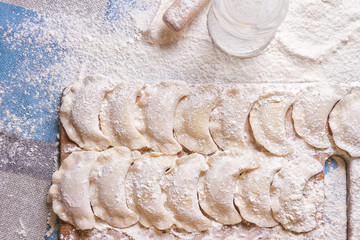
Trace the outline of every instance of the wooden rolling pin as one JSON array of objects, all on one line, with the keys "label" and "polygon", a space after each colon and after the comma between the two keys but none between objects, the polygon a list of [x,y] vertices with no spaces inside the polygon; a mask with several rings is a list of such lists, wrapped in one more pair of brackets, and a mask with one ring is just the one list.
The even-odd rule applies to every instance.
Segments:
[{"label": "wooden rolling pin", "polygon": [[163,16],[163,20],[166,25],[172,29],[177,32],[180,31],[192,21],[209,1],[210,0],[175,0],[175,2],[168,8]]}]

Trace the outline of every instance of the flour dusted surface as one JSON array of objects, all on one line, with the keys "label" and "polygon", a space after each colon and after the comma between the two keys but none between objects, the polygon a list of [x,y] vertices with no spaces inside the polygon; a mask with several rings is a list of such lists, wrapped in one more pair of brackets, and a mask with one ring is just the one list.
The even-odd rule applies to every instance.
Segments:
[{"label": "flour dusted surface", "polygon": [[[58,43],[60,47],[67,50],[47,68],[40,68],[36,73],[26,69],[26,62],[21,70],[25,74],[13,73],[8,73],[14,78],[22,82],[32,82],[53,93],[42,103],[43,107],[51,112],[56,112],[53,108],[63,87],[68,85],[78,74],[78,68],[84,66],[86,74],[99,72],[109,76],[118,76],[123,72],[135,78],[150,81],[157,81],[163,78],[205,82],[219,80],[238,82],[286,82],[315,81],[324,82],[355,81],[359,80],[358,61],[360,37],[356,34],[358,19],[351,14],[359,12],[358,1],[334,1],[306,1],[307,5],[301,1],[292,1],[289,15],[277,34],[276,39],[262,55],[253,59],[241,60],[227,56],[212,45],[204,27],[206,10],[202,12],[189,28],[186,38],[172,46],[161,48],[157,46],[150,46],[142,42],[138,34],[133,32],[133,26],[127,23],[129,19],[122,19],[125,27],[117,28],[113,31],[108,28],[102,28],[103,23],[97,20],[85,19],[59,14],[52,14],[45,16],[43,26],[27,22],[23,23],[24,29],[18,30],[19,34],[13,35],[14,29],[4,33],[4,41],[13,42],[14,47],[25,44],[21,40],[24,35],[34,35],[31,47],[43,46],[52,41]],[[0,127],[8,130],[15,131],[30,137],[38,130],[37,121],[25,120],[17,115],[10,109],[5,109],[6,114],[0,121]],[[284,48],[301,35],[306,36],[307,28],[317,32],[316,39],[336,47],[332,50],[321,48],[321,57],[316,60],[302,56],[313,50],[319,52],[317,48],[308,44],[307,48],[302,48],[303,44],[297,44],[298,49]],[[325,20],[321,13],[324,5],[329,6],[343,6],[334,11],[327,11]],[[147,11],[137,10],[131,13],[138,18],[149,17]],[[5,95],[10,94],[15,90],[1,85],[0,92]],[[35,116],[30,106],[23,106],[28,110],[30,115]],[[315,11],[319,12],[320,17],[315,18],[311,17]],[[344,25],[351,26],[346,28],[348,34],[343,34]],[[144,2],[145,7],[153,8],[150,3]],[[330,18],[332,23],[336,20],[336,24],[328,24]],[[49,74],[50,80],[42,77]],[[49,54],[55,50],[48,48]],[[26,96],[31,95],[23,90]],[[345,24],[351,20],[351,25]],[[35,35],[35,30],[41,31]],[[333,34],[327,34],[330,30]],[[29,125],[33,126],[28,130]],[[340,15],[338,9],[342,11]]]},{"label": "flour dusted surface", "polygon": [[[22,47],[29,50],[20,54],[25,56],[32,52],[45,47],[47,55],[54,56],[49,66],[39,66],[33,71],[27,67],[41,61],[42,54],[24,62],[18,72],[9,72],[9,76],[24,84],[40,85],[42,90],[49,90],[48,97],[41,102],[41,112],[45,115],[47,110],[53,119],[57,117],[53,107],[57,102],[62,88],[69,85],[79,74],[79,69],[83,69],[83,74],[88,75],[100,73],[113,78],[123,75],[139,80],[150,82],[168,79],[174,79],[195,82],[211,82],[215,81],[234,82],[346,82],[357,81],[360,77],[358,69],[360,36],[356,33],[359,28],[359,3],[354,0],[342,1],[338,0],[326,1],[308,0],[291,2],[289,13],[269,47],[258,57],[243,60],[228,56],[213,45],[206,29],[206,18],[207,8],[201,11],[199,15],[181,35],[179,40],[165,46],[150,45],[143,41],[141,33],[146,31],[159,5],[158,1],[143,0],[135,3],[131,6],[126,3],[121,4],[121,9],[109,14],[105,19],[91,16],[83,17],[62,13],[41,14],[33,20],[24,21],[19,27],[13,27],[2,33],[2,40],[14,49]],[[0,121],[0,127],[10,131],[21,133],[30,137],[35,136],[38,129],[37,122],[27,118],[21,118],[11,109],[4,106],[4,114]],[[16,90],[2,85],[0,91],[4,94],[0,98],[5,99]],[[23,105],[30,116],[37,120],[38,112],[32,106]],[[22,93],[34,98],[39,98],[40,91],[36,91],[34,97],[25,88]],[[25,36],[31,38],[31,44],[22,40]],[[113,23],[108,19],[122,19]],[[46,119],[41,118],[42,124],[46,124]],[[37,23],[38,18],[43,20],[42,24]],[[71,3],[67,8],[71,9]]]}]

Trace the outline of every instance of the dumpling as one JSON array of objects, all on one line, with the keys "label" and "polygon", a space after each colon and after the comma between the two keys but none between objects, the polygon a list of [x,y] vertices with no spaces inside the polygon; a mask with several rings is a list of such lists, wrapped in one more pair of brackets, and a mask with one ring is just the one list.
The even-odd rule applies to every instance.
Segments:
[{"label": "dumpling", "polygon": [[234,195],[236,188],[236,182],[244,171],[255,169],[259,166],[254,155],[253,156],[252,151],[246,150],[233,149],[231,150],[217,153],[208,159],[209,170],[206,172],[200,185],[199,198],[200,205],[204,212],[218,222],[227,225],[235,224],[241,222],[242,219],[234,204]]},{"label": "dumpling", "polygon": [[130,226],[134,224],[138,221],[138,215],[129,209],[126,202],[125,185],[125,180],[128,170],[134,159],[134,155],[141,154],[137,152],[132,153],[127,147],[115,147],[102,152],[99,156],[96,163],[94,166],[90,176],[91,185],[90,186],[91,194],[90,198],[94,213],[96,216],[104,220],[112,226],[122,228]]},{"label": "dumpling", "polygon": [[148,153],[139,157],[130,168],[127,177],[127,188],[128,196],[127,200],[130,208],[139,215],[139,220],[142,225],[146,227],[154,226],[156,228],[162,230],[170,228],[175,222],[173,215],[165,207],[166,196],[162,191],[160,185],[162,177],[165,175],[165,171],[170,168],[177,157],[173,156],[161,155],[153,153]]},{"label": "dumpling", "polygon": [[242,148],[246,147],[245,139],[244,135],[246,122],[250,111],[253,104],[258,97],[258,95],[255,88],[246,86],[240,87],[237,86],[226,89],[220,96],[220,98],[215,107],[211,113],[210,124],[210,131],[214,141],[221,149],[226,150],[233,148]]},{"label": "dumpling", "polygon": [[176,225],[179,227],[184,229],[189,232],[198,232],[207,230],[211,225],[211,221],[204,216],[201,211],[198,202],[198,183],[200,175],[208,169],[205,158],[199,154],[192,154],[190,155],[184,156],[176,160],[176,165],[171,168],[169,172],[165,175],[162,187],[166,193],[167,196],[166,205],[173,213],[176,220]]},{"label": "dumpling", "polygon": [[360,157],[360,91],[357,91],[344,97],[336,104],[334,108],[330,114],[329,120],[329,124],[332,131],[334,140],[336,145],[340,148],[346,151],[353,157]]},{"label": "dumpling", "polygon": [[210,134],[209,127],[210,115],[213,108],[214,108],[221,90],[217,84],[205,84],[203,85],[195,85],[189,96],[180,101],[175,112],[175,116],[174,127],[175,137],[179,143],[190,151],[193,152],[205,154],[210,154],[216,151],[217,147]]},{"label": "dumpling", "polygon": [[150,147],[153,151],[168,154],[175,154],[181,151],[182,149],[181,145],[176,140],[173,135],[175,109],[180,99],[189,94],[190,88],[185,82],[177,81],[162,82],[153,84],[147,87],[144,92],[139,103],[139,105],[143,110],[145,118],[146,133],[150,142]]},{"label": "dumpling", "polygon": [[288,94],[275,93],[261,98],[256,102],[252,109],[250,113],[250,123],[253,133],[255,140],[264,147],[270,152],[276,155],[283,156],[289,154],[293,152],[293,147],[289,142],[286,136],[285,121],[285,117],[288,110],[292,104],[294,99],[293,99],[292,95]]},{"label": "dumpling", "polygon": [[92,229],[94,227],[95,221],[94,215],[91,208],[90,201],[90,190],[89,177],[93,164],[97,157],[98,152],[88,151],[90,152],[85,151],[81,152],[74,152],[65,159],[61,165],[60,169],[53,174],[52,179],[53,183],[49,191],[50,196],[52,200],[52,206],[55,213],[63,220],[73,225],[80,230]]},{"label": "dumpling", "polygon": [[237,183],[237,190],[235,194],[235,199],[234,201],[239,210],[242,217],[247,221],[255,224],[260,227],[272,227],[278,224],[272,216],[270,201],[270,186],[274,176],[285,164],[286,160],[280,157],[270,157],[261,153],[257,153],[251,157],[253,157],[259,162],[260,167],[252,171],[244,173]]},{"label": "dumpling", "polygon": [[112,146],[125,146],[131,149],[141,149],[150,146],[147,138],[143,135],[144,131],[144,120],[141,111],[136,103],[136,99],[145,84],[141,81],[123,81],[119,82],[115,90],[109,93],[105,96],[104,103],[101,109],[100,116],[100,121],[102,130],[105,136],[109,139]]},{"label": "dumpling", "polygon": [[345,90],[339,87],[327,86],[314,86],[304,89],[294,104],[292,115],[296,132],[309,144],[317,148],[327,148],[331,146],[330,142],[327,135],[326,128],[327,120],[330,112],[338,100],[339,100],[346,94]]},{"label": "dumpling", "polygon": [[285,229],[299,233],[312,231],[316,226],[315,214],[309,205],[305,204],[304,196],[303,194],[304,188],[310,178],[319,173],[323,170],[323,166],[315,159],[311,157],[298,157],[291,161],[276,174],[270,187],[271,199],[271,206],[274,219],[280,223]]},{"label": "dumpling", "polygon": [[113,90],[116,85],[114,81],[102,75],[96,75],[87,77],[75,83],[64,91],[60,111],[60,119],[66,132],[70,139],[77,143],[82,148],[89,150],[102,150],[107,148],[110,143],[99,128],[99,113],[105,94]]}]

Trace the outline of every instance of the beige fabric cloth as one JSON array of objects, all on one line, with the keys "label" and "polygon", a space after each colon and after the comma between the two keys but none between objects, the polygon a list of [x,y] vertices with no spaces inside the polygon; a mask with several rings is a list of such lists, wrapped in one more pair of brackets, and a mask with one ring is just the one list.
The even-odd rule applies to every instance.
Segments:
[{"label": "beige fabric cloth", "polygon": [[[46,232],[48,215],[50,206],[47,202],[48,191],[51,184],[51,175],[56,170],[58,158],[58,147],[57,143],[43,142],[23,138],[14,134],[5,133],[0,131],[0,222],[0,239],[43,239]],[[58,0],[0,0],[0,1],[25,8],[48,13],[57,12],[85,17],[98,18],[103,17],[105,13],[108,0],[88,0],[80,1]]]},{"label": "beige fabric cloth", "polygon": [[49,206],[47,203],[47,195],[51,182],[51,176],[57,167],[58,153],[58,144],[54,143],[38,141],[23,138],[13,134],[0,131],[0,201],[1,205],[0,210],[0,239],[43,239],[46,231]]}]

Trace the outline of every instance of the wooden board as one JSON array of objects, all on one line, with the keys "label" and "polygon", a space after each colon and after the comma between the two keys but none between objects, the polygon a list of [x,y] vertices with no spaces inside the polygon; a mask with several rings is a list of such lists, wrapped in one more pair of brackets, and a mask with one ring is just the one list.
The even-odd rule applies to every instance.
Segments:
[{"label": "wooden board", "polygon": [[[91,230],[85,231],[77,230],[70,224],[61,220],[60,219],[60,224],[59,239],[62,240],[72,239],[73,240],[89,240],[93,238],[91,237],[96,236],[100,234],[97,230]],[[73,148],[78,146],[72,141],[69,138],[61,124],[60,125],[60,161],[61,163],[71,154],[65,150]],[[101,233],[101,236],[111,236],[114,240],[127,239],[129,238],[126,235],[111,229],[108,229],[105,233]]]},{"label": "wooden board", "polygon": [[[73,240],[82,240],[91,239],[95,236],[102,236],[101,239],[105,239],[111,236],[115,240],[126,239],[130,239],[126,234],[110,229],[105,232],[100,232],[96,230],[86,230],[88,231],[75,230],[73,226],[61,220],[60,224],[60,228],[59,239],[62,240],[72,239]],[[70,140],[62,126],[60,126],[60,144],[61,150],[60,159],[62,163],[69,154],[66,149],[71,149],[77,146],[74,142]],[[289,110],[286,116],[286,121],[289,123],[287,127],[287,131],[288,137],[296,137],[295,131],[294,131],[292,126],[290,126],[292,109]],[[320,152],[313,157],[316,159],[324,166],[325,162],[330,156],[327,154]],[[316,176],[316,182],[324,182],[324,171]],[[317,212],[315,215],[315,219],[318,221],[323,220],[324,213]],[[225,229],[228,229],[232,226],[224,226],[224,237],[232,233]],[[261,146],[256,145],[257,150],[263,150]],[[262,237],[257,240],[265,240]],[[248,125],[247,130],[251,132]],[[271,238],[264,238],[269,239]],[[251,140],[254,141],[254,139]]]}]

